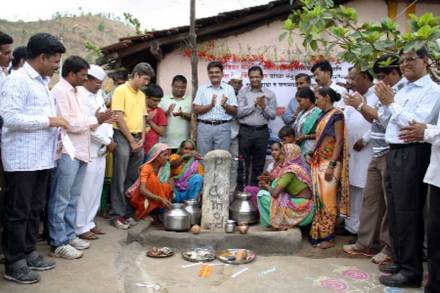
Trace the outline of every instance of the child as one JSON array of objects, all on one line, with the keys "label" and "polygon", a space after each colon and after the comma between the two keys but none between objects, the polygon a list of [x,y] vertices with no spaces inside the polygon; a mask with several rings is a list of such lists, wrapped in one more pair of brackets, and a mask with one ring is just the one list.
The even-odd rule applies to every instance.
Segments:
[{"label": "child", "polygon": [[158,106],[163,96],[163,91],[159,85],[155,84],[149,84],[144,91],[146,98],[147,111],[145,114],[145,125],[146,123],[144,146],[144,154],[147,154],[154,145],[159,142],[159,137],[165,135],[167,123],[167,118],[164,110]]},{"label": "child", "polygon": [[285,125],[287,126],[282,127],[278,133],[279,138],[283,144],[295,143],[295,134],[294,130],[291,126]]}]

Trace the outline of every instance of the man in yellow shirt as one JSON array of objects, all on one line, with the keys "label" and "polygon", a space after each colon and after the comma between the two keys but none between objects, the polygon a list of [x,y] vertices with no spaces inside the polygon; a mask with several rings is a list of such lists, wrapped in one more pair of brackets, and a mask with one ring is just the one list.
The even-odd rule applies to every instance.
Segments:
[{"label": "man in yellow shirt", "polygon": [[117,228],[122,229],[126,229],[137,224],[136,220],[132,217],[134,213],[132,208],[126,199],[125,192],[136,180],[138,176],[138,170],[143,161],[144,154],[143,150],[143,146],[145,130],[145,121],[144,116],[146,109],[145,96],[141,90],[145,86],[149,84],[155,73],[152,67],[147,63],[139,63],[134,68],[132,74],[132,79],[117,87],[114,92],[112,98],[111,109],[120,114],[120,118],[114,126],[114,141],[118,144],[114,154],[113,173],[111,187],[111,208],[112,224]]}]

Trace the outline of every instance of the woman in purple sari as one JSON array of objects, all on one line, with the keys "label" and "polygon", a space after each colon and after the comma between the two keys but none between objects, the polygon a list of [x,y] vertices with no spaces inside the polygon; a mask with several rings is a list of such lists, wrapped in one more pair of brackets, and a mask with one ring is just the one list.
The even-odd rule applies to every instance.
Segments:
[{"label": "woman in purple sari", "polygon": [[202,164],[199,162],[200,158],[199,154],[195,151],[195,144],[190,140],[184,140],[181,144],[176,154],[172,154],[170,157],[171,175],[174,180],[174,195],[173,202],[180,203],[184,202],[186,200],[197,199],[202,191],[204,170]]}]

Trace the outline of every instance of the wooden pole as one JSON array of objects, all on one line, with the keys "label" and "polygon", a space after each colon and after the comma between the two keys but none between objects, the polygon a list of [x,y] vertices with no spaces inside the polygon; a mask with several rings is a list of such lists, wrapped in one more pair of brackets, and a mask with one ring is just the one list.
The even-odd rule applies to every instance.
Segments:
[{"label": "wooden pole", "polygon": [[[190,5],[190,21],[189,42],[192,52],[191,60],[191,64],[192,96],[192,100],[194,100],[197,92],[198,84],[198,69],[197,46],[197,38],[195,25],[196,15],[196,0],[191,0]],[[193,112],[192,114],[191,125],[191,131],[190,136],[193,141],[196,141],[196,129],[197,125],[196,116]]]}]

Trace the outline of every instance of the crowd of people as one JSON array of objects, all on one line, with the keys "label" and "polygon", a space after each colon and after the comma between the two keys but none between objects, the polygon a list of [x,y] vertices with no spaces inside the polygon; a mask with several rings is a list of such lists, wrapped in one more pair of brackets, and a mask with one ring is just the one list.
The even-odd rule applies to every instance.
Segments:
[{"label": "crowd of people", "polygon": [[[434,228],[440,221],[440,174],[439,170],[440,126],[437,121],[440,109],[440,86],[433,81],[428,72],[428,57],[426,49],[381,56],[370,71],[349,68],[345,83],[334,83],[332,65],[323,59],[311,68],[311,74],[301,73],[295,76],[296,90],[282,118],[285,124],[278,133],[279,140],[271,145],[271,160],[266,157],[269,140],[269,122],[276,118],[277,101],[275,93],[263,86],[264,70],[257,65],[248,68],[249,85],[244,85],[240,74],[233,75],[227,83],[223,81],[223,64],[212,60],[207,67],[208,83],[199,87],[194,101],[186,94],[187,78],[177,74],[171,82],[172,92],[166,96],[158,84],[152,83],[156,71],[147,63],[139,63],[132,69],[130,80],[114,77],[115,87],[107,98],[102,92],[103,83],[108,77],[104,69],[77,56],[65,58],[60,69],[60,60],[66,49],[58,39],[47,33],[37,33],[29,39],[27,46],[12,50],[13,38],[0,32],[0,113],[3,125],[1,138],[3,222],[2,246],[5,260],[5,279],[24,284],[36,283],[41,279],[36,272],[55,268],[55,262],[40,255],[35,249],[41,221],[46,222],[51,256],[76,260],[104,231],[96,226],[95,219],[100,205],[106,168],[111,164],[110,219],[115,228],[128,229],[147,216],[155,218],[173,203],[201,199],[204,173],[203,158],[211,150],[226,150],[236,159],[231,168],[231,191],[245,191],[251,194],[251,200],[259,212],[261,226],[277,230],[300,227],[309,234],[311,243],[321,249],[334,247],[336,235],[356,235],[356,241],[343,247],[347,254],[369,256],[386,275],[380,276],[380,282],[391,287],[420,287],[423,277],[424,219],[428,220],[427,240],[429,277],[425,292],[440,292],[440,271],[439,233]],[[197,141],[189,140],[192,116],[197,117]],[[60,80],[49,90],[48,81],[59,68]],[[424,215],[427,194],[429,211]],[[317,84],[312,85],[312,74]]]}]

